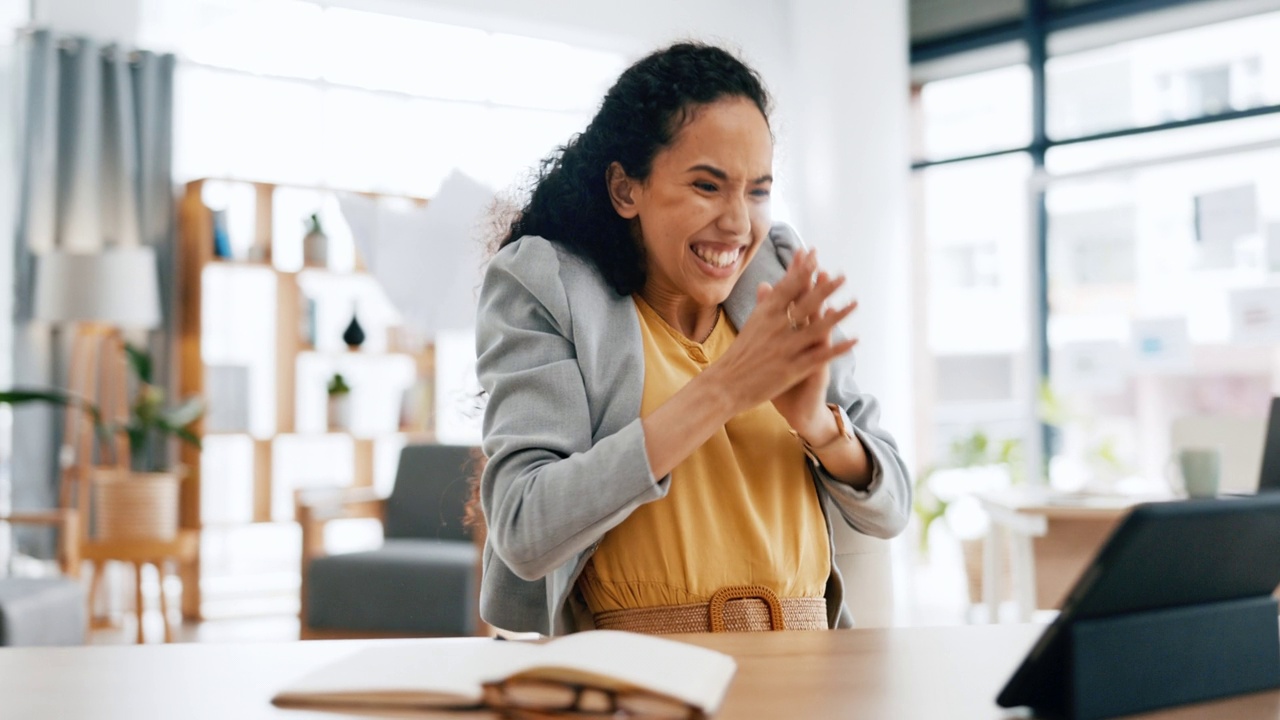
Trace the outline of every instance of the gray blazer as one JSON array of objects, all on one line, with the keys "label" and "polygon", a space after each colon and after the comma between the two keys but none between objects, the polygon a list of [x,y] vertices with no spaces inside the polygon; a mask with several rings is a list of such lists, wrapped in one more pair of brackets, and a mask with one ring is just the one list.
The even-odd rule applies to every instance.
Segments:
[{"label": "gray blazer", "polygon": [[[591,617],[574,591],[575,581],[603,536],[641,505],[665,497],[672,477],[655,478],[649,467],[639,412],[644,380],[642,333],[632,298],[618,295],[590,265],[558,244],[533,236],[519,239],[496,254],[487,267],[479,300],[477,327],[477,374],[488,399],[483,424],[483,450],[489,459],[482,479],[481,500],[488,526],[480,600],[482,618],[505,630],[558,635],[592,627]],[[852,355],[833,361],[827,399],[846,410],[850,426],[870,452],[874,478],[865,492],[834,480],[820,465],[810,464],[830,531],[833,507],[857,531],[877,537],[893,537],[905,528],[911,505],[911,483],[893,438],[878,426],[877,400],[856,390]],[[777,224],[723,305],[736,327],[742,327],[755,305],[755,287],[780,279],[801,241],[789,227]],[[833,559],[826,594],[830,626],[850,627],[853,620],[843,604],[843,583]]]}]

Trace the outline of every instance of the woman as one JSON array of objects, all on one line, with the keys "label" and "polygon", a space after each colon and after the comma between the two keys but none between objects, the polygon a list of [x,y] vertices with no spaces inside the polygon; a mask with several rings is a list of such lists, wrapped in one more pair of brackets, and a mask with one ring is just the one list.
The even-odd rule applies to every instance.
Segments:
[{"label": "woman", "polygon": [[876,402],[853,385],[852,345],[835,328],[854,308],[825,306],[844,279],[826,274],[787,226],[771,226],[768,213],[773,151],[766,93],[756,73],[722,49],[686,42],[652,54],[623,72],[587,128],[545,162],[530,199],[510,228],[486,271],[478,312],[478,374],[487,398],[481,502],[488,528],[481,595],[481,616],[499,628],[556,635],[594,627],[652,631],[846,627],[852,625],[833,558],[830,508],[861,533],[888,538],[903,530],[911,503],[908,476],[891,437],[878,428]]}]

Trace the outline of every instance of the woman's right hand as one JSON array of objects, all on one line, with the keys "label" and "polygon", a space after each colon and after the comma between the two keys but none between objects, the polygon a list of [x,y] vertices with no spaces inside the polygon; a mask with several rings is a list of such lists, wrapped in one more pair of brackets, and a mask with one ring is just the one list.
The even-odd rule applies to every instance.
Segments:
[{"label": "woman's right hand", "polygon": [[[824,376],[829,362],[850,350],[857,341],[852,339],[833,344],[831,340],[834,327],[854,310],[856,302],[834,309],[824,309],[827,302],[844,281],[843,276],[831,277],[819,270],[815,251],[806,249],[796,253],[784,277],[771,287],[763,282],[757,292],[759,302],[727,352],[702,375],[714,375],[715,381],[734,402],[737,412],[742,412],[779,396],[816,373]],[[824,382],[822,392],[817,395],[817,405],[823,405]]]},{"label": "woman's right hand", "polygon": [[[786,275],[774,286],[760,284],[757,306],[727,351],[691,382],[643,419],[647,458],[655,479],[667,475],[735,415],[777,398],[817,373],[825,374],[827,362],[852,348],[853,341],[831,344],[831,329],[852,311],[853,305],[824,311],[823,304],[843,281],[817,273],[817,262],[810,250],[797,253]],[[797,416],[806,415],[815,408],[823,409],[826,381],[819,377],[801,391],[784,398],[782,405],[791,408]]]}]

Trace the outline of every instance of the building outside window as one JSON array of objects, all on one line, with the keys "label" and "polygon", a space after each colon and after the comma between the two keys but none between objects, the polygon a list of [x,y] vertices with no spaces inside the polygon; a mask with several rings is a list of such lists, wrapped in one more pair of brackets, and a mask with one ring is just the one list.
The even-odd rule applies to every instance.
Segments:
[{"label": "building outside window", "polygon": [[[1272,312],[1280,323],[1280,111],[1280,11],[1152,32],[1163,25],[1157,14],[1061,30],[1047,35],[1044,142],[1035,143],[1031,65],[1009,64],[940,77],[943,59],[929,62],[931,76],[917,88],[917,186],[921,200],[918,223],[930,270],[925,307],[931,359],[924,385],[932,388],[930,462],[945,463],[951,442],[977,431],[1045,446],[1047,461],[1029,470],[1063,489],[1159,490],[1166,481],[1170,452],[1213,418],[1250,420],[1261,427],[1271,396],[1280,385],[1280,330],[1272,330]],[[959,54],[950,60],[957,68],[974,65]],[[1224,478],[1224,484],[1247,484],[1256,478]],[[1046,434],[1034,429],[1043,420],[1056,426]]]}]

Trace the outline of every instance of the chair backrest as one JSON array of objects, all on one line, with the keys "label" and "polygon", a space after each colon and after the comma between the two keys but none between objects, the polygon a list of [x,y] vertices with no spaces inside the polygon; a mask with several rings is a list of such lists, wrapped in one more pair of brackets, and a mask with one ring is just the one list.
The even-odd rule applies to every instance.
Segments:
[{"label": "chair backrest", "polygon": [[388,538],[419,538],[470,541],[470,531],[463,526],[463,517],[469,493],[468,479],[473,471],[475,447],[425,444],[405,446],[401,451],[394,487],[387,501],[384,534]]}]

